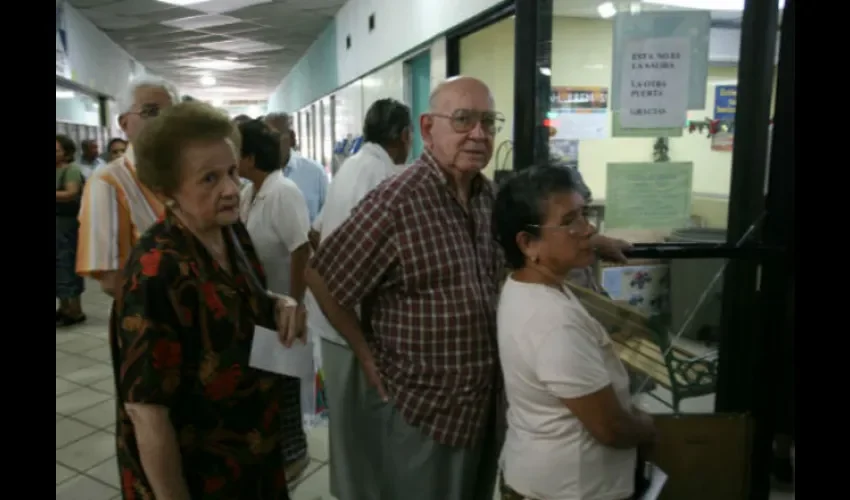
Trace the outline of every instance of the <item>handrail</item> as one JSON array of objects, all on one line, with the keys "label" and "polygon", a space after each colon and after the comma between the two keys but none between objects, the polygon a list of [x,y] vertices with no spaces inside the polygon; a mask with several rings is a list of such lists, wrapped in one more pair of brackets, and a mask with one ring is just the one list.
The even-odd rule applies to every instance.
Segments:
[{"label": "handrail", "polygon": [[642,243],[634,244],[632,248],[623,252],[626,257],[632,259],[758,259],[784,251],[783,248],[751,244],[738,246],[727,243],[710,243],[681,242],[677,243]]}]

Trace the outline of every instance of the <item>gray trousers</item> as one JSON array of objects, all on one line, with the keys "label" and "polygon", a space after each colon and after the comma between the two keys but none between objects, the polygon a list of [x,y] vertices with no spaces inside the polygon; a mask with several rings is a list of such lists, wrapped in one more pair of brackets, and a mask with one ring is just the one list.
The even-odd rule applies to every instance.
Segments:
[{"label": "gray trousers", "polygon": [[374,428],[373,436],[377,445],[369,448],[373,462],[379,464],[379,496],[371,498],[383,500],[493,500],[498,470],[498,460],[503,438],[496,424],[495,403],[490,415],[489,422],[482,441],[472,448],[452,447],[438,443],[423,432],[407,423],[396,407],[394,402],[382,402],[374,390],[370,389],[368,396],[369,411]]},{"label": "gray trousers", "polygon": [[369,431],[371,425],[365,410],[364,398],[367,393],[367,383],[356,358],[349,347],[321,339],[322,363],[329,418],[329,458],[330,492],[338,500],[370,500],[378,498],[378,485],[376,477],[376,464],[372,461],[364,458],[369,455],[367,448],[376,445]]},{"label": "gray trousers", "polygon": [[438,443],[405,421],[392,402],[382,402],[375,390],[369,387],[354,355],[348,347],[322,340],[322,351],[325,388],[329,411],[330,493],[339,500],[492,500],[496,485],[499,455],[504,436],[503,429],[497,427],[495,405],[482,442],[472,449],[450,447]]}]

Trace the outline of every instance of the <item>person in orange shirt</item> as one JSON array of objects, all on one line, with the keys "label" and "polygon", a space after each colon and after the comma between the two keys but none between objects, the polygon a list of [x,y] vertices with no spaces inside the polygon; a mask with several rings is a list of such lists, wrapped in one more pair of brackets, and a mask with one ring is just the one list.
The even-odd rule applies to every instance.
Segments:
[{"label": "person in orange shirt", "polygon": [[76,270],[79,275],[99,281],[104,292],[114,297],[120,286],[120,272],[139,237],[164,213],[163,203],[148,189],[139,183],[134,165],[135,161],[132,144],[150,118],[157,116],[163,109],[171,106],[178,101],[176,89],[168,82],[156,77],[144,76],[130,82],[128,89],[116,100],[119,107],[119,124],[129,139],[129,145],[123,157],[117,158],[95,172],[85,185],[79,218],[80,223],[76,265]]}]

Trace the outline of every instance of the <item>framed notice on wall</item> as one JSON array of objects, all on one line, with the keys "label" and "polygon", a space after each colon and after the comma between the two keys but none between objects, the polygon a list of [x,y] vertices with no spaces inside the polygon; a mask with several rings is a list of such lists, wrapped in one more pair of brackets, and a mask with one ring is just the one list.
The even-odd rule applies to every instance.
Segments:
[{"label": "framed notice on wall", "polygon": [[609,96],[608,87],[590,86],[575,87],[565,86],[554,86],[552,89],[549,119],[553,134],[551,138],[555,140],[567,140],[598,139],[607,137],[607,112]]},{"label": "framed notice on wall", "polygon": [[685,227],[690,218],[693,168],[693,163],[656,162],[658,163],[608,163],[607,168],[605,218],[606,229],[662,229],[667,230]]}]

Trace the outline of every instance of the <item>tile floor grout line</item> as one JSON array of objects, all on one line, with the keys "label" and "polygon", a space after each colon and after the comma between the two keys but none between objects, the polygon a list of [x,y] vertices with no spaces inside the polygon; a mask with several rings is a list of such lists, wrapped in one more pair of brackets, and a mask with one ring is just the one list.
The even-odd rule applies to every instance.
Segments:
[{"label": "tile floor grout line", "polygon": [[[87,478],[109,487],[117,491],[121,491],[120,487],[118,488],[103,481],[95,477],[90,475],[85,472],[65,464],[57,460],[56,463],[76,473],[75,475],[65,479],[56,484],[56,487],[66,482],[79,476],[83,476]],[[88,469],[88,471],[101,465],[111,459],[107,459],[100,462]],[[110,458],[117,460],[117,455]],[[120,481],[120,475],[119,478]]]}]

